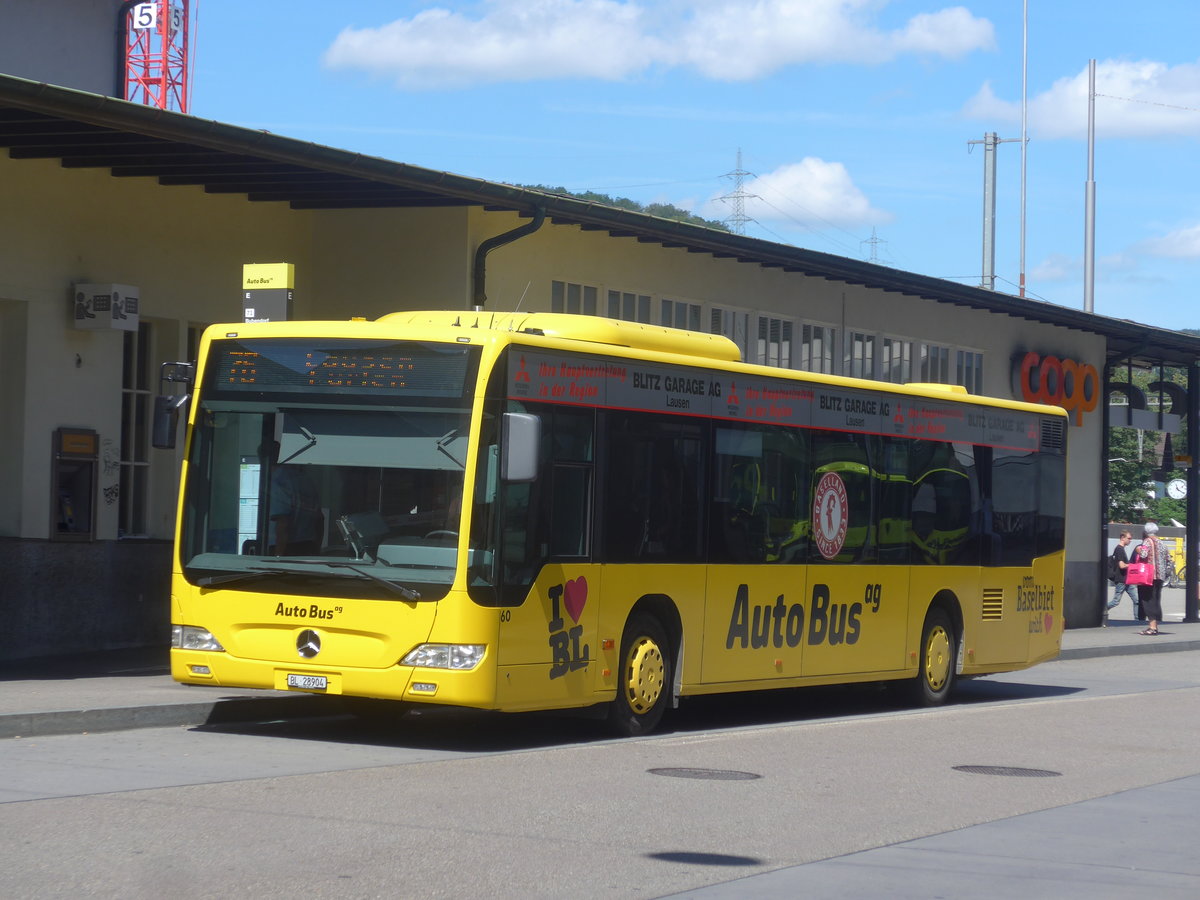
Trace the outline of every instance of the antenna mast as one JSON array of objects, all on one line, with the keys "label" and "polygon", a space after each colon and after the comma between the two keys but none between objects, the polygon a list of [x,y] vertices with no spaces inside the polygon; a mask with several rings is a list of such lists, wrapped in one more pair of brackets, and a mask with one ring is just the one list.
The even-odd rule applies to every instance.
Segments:
[{"label": "antenna mast", "polygon": [[186,113],[189,109],[189,0],[147,0],[143,2],[123,4],[124,61],[123,98],[162,109]]},{"label": "antenna mast", "polygon": [[754,174],[743,170],[742,165],[742,152],[740,147],[737,152],[736,170],[721,177],[732,178],[734,182],[734,189],[731,193],[721,196],[719,199],[730,204],[734,212],[723,221],[729,224],[733,232],[744,236],[746,223],[753,220],[745,214],[745,200],[757,196],[745,193],[744,186],[746,176]]}]

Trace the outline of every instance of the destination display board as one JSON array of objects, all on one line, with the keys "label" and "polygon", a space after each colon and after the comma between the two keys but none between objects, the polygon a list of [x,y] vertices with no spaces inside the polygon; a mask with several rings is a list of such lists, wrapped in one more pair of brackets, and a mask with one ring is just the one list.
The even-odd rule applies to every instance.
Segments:
[{"label": "destination display board", "polygon": [[512,347],[507,380],[509,398],[722,419],[986,445],[1022,450],[1038,450],[1042,418],[1034,413],[992,407],[965,401],[953,402],[886,391],[716,371],[700,368]]},{"label": "destination display board", "polygon": [[412,342],[326,339],[318,342],[301,338],[276,338],[268,339],[223,340],[213,344],[209,365],[209,386],[217,394],[331,393],[381,397],[462,398],[474,378],[468,378],[476,351],[466,346]]}]

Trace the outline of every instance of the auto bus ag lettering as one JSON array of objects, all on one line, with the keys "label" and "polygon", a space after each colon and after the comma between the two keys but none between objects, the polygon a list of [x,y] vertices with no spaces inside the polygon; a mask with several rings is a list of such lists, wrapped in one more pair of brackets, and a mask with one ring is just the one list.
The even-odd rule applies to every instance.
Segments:
[{"label": "auto bus ag lettering", "polygon": [[857,643],[861,635],[863,611],[878,612],[881,599],[881,584],[867,584],[863,600],[850,603],[834,602],[828,584],[818,583],[813,585],[806,631],[806,610],[802,603],[787,603],[783,594],[778,595],[773,604],[751,604],[749,586],[743,583],[737,589],[727,632],[726,649],[793,648],[804,642],[813,646],[824,644],[832,646]]},{"label": "auto bus ag lettering", "polygon": [[1053,628],[1056,603],[1054,586],[1035,583],[1033,576],[1025,576],[1017,589],[1016,598],[1017,613],[1024,612],[1030,613],[1028,633],[1049,633]]},{"label": "auto bus ag lettering", "polygon": [[[562,584],[551,586],[547,592],[551,602],[551,618],[548,623],[552,660],[549,677],[554,679],[586,667],[589,661],[589,644],[581,644],[583,628],[579,621],[587,601],[588,588],[586,578],[582,576]],[[562,614],[564,608],[575,624],[568,628]]]},{"label": "auto bus ag lettering", "polygon": [[326,620],[333,619],[336,613],[341,613],[344,607],[338,606],[330,608],[323,608],[315,603],[308,606],[299,604],[289,605],[279,602],[274,612],[274,616],[288,616],[300,618],[325,619]]}]

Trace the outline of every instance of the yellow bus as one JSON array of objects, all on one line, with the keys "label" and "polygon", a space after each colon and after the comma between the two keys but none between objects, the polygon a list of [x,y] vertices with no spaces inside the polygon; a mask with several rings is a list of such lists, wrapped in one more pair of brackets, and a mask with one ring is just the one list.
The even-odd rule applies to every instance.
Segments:
[{"label": "yellow bus", "polygon": [[178,681],[513,711],[603,707],[620,734],[646,734],[679,699],[702,694],[866,681],[900,682],[920,704],[940,703],[960,677],[1020,669],[1058,654],[1062,628],[1066,416],[1059,409],[974,396],[945,385],[880,383],[745,364],[725,337],[577,315],[405,312],[372,321],[258,323],[212,326],[203,336],[196,364],[166,364],[164,379],[189,382],[188,394],[157,398],[154,444],[173,447],[179,410],[189,408],[171,593],[172,673]]}]

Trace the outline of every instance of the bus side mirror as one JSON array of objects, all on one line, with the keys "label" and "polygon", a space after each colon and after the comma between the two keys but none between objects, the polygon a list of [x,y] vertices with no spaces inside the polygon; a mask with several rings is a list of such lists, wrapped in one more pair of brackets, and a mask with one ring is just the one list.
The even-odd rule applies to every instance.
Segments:
[{"label": "bus side mirror", "polygon": [[152,446],[157,449],[174,449],[176,445],[176,439],[180,410],[185,406],[189,399],[189,395],[160,395],[155,397],[152,428]]},{"label": "bus side mirror", "polygon": [[537,479],[540,443],[540,417],[525,413],[504,413],[502,417],[500,467],[501,479],[506,482],[531,482]]},{"label": "bus side mirror", "polygon": [[[180,410],[186,405],[190,398],[190,394],[172,395],[161,393],[155,399],[152,422],[151,441],[154,449],[174,449],[176,445],[176,437]],[[165,362],[160,365],[160,392],[169,383],[181,383],[190,388],[194,382],[195,364],[186,362]]]}]

